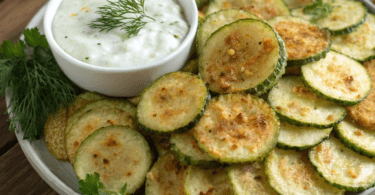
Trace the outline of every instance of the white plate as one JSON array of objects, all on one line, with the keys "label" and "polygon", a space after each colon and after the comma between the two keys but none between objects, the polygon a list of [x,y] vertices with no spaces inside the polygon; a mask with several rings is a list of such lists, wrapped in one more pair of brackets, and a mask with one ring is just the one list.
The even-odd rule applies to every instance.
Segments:
[{"label": "white plate", "polygon": [[[48,150],[44,139],[37,140],[31,143],[27,140],[23,140],[23,134],[20,129],[16,129],[16,136],[25,155],[32,166],[45,182],[51,186],[55,191],[61,195],[79,195],[78,190],[79,186],[78,183],[78,179],[75,174],[72,165],[68,162],[57,160]],[[46,7],[46,5],[39,10],[26,27],[27,28],[32,28],[37,27],[43,35],[44,34],[43,23],[43,17]],[[345,193],[348,195],[375,195],[375,187],[358,194],[356,193]],[[375,7],[367,0],[362,0],[367,2],[365,2],[371,12],[375,13]],[[6,95],[6,103],[8,107],[10,100],[11,93],[10,95],[9,90]],[[11,109],[8,109],[9,113],[11,113]],[[21,36],[21,40],[25,37]],[[9,115],[12,117],[12,114]]]}]

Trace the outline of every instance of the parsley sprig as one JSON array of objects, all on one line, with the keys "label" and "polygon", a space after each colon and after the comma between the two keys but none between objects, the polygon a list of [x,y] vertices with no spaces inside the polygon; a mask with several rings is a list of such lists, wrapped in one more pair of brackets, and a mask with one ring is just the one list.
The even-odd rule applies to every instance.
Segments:
[{"label": "parsley sprig", "polygon": [[334,7],[331,4],[327,3],[323,3],[323,1],[321,0],[317,0],[312,4],[305,7],[304,8],[303,10],[304,14],[310,15],[313,17],[309,20],[313,23],[315,23],[320,19],[325,18],[327,15],[331,13]]},{"label": "parsley sprig", "polygon": [[110,4],[100,7],[97,13],[102,16],[88,25],[95,29],[100,29],[100,32],[105,31],[107,32],[116,28],[120,28],[126,31],[126,36],[129,37],[136,36],[139,32],[145,25],[147,22],[144,20],[147,18],[155,21],[155,19],[145,14],[144,0],[121,0],[114,2],[108,0],[106,1]]},{"label": "parsley sprig", "polygon": [[118,192],[105,191],[105,188],[103,184],[99,180],[99,174],[95,172],[96,173],[90,174],[86,174],[86,178],[83,180],[79,180],[80,189],[79,187],[79,189],[82,194],[87,195],[106,195],[117,194],[126,195],[125,192],[126,192],[127,184],[128,183],[125,183],[121,190],[117,193]]},{"label": "parsley sprig", "polygon": [[[14,131],[17,123],[19,123],[25,139],[32,141],[38,139],[43,133],[44,122],[47,117],[48,113],[54,113],[61,105],[70,103],[79,90],[63,73],[55,60],[46,40],[45,36],[40,34],[37,28],[24,30],[25,42],[21,40],[15,44],[10,41],[4,41],[0,47],[0,95],[4,96],[7,88],[9,88],[11,92],[10,106],[14,115],[10,119],[10,130]],[[29,56],[26,54],[25,50],[32,50]]]}]

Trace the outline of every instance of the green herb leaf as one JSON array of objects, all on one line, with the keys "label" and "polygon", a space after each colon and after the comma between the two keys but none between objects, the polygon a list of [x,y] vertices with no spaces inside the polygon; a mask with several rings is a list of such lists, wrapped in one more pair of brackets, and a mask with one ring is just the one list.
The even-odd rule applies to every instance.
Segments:
[{"label": "green herb leaf", "polygon": [[24,42],[20,40],[17,44],[14,44],[10,41],[4,41],[1,46],[0,49],[0,59],[11,59],[16,57],[16,56],[20,58],[26,57],[26,52],[25,54],[24,50],[26,46]]},{"label": "green herb leaf", "polygon": [[32,47],[36,47],[40,46],[44,48],[46,48],[48,47],[48,43],[44,35],[40,35],[39,32],[39,30],[35,27],[36,28],[29,29],[25,29],[23,33],[25,36],[25,40],[28,45]]},{"label": "green herb leaf", "polygon": [[14,131],[19,123],[20,128],[23,133],[23,139],[34,141],[43,135],[44,123],[49,113],[53,113],[64,104],[67,105],[74,99],[75,95],[79,92],[79,88],[70,81],[64,74],[58,65],[53,56],[52,52],[46,44],[44,36],[40,35],[35,29],[30,30],[25,30],[25,38],[27,44],[32,47],[30,51],[31,53],[27,58],[25,53],[26,46],[24,42],[20,40],[16,45],[9,41],[3,41],[0,52],[2,60],[0,60],[0,95],[4,96],[7,88],[9,88],[11,93],[10,106],[13,115],[10,119],[10,130]]},{"label": "green herb leaf", "polygon": [[95,172],[94,174],[87,174],[85,179],[79,181],[80,188],[79,189],[83,194],[88,195],[99,195],[99,189],[104,189],[104,185],[99,180],[99,174]]},{"label": "green herb leaf", "polygon": [[126,195],[125,192],[126,192],[127,184],[126,182],[122,188],[121,187],[120,194],[122,195]]},{"label": "green herb leaf", "polygon": [[120,28],[126,31],[126,36],[129,37],[136,36],[139,32],[145,25],[147,22],[143,20],[147,18],[155,21],[155,19],[146,15],[144,7],[144,0],[121,0],[114,2],[108,0],[106,1],[110,4],[100,7],[97,13],[101,15],[101,17],[89,24],[92,28],[96,29],[100,29],[100,32],[105,31],[107,32],[116,28]]},{"label": "green herb leaf", "polygon": [[304,8],[303,10],[304,14],[311,15],[312,17],[310,21],[313,23],[315,23],[320,19],[324,18],[332,12],[333,8],[333,7],[331,4],[327,3],[323,3],[323,1],[321,0],[317,0],[312,4],[305,7]]}]

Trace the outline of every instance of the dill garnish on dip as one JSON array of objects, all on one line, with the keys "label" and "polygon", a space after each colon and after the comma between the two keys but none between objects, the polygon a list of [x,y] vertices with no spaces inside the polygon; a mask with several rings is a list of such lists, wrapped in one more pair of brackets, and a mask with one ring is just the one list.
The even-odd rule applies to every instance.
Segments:
[{"label": "dill garnish on dip", "polygon": [[106,67],[127,67],[143,65],[163,57],[177,49],[187,34],[189,27],[184,17],[181,7],[177,4],[175,0],[152,0],[148,1],[142,0],[93,0],[89,1],[81,0],[64,0],[60,6],[53,23],[53,32],[55,40],[63,50],[73,57],[81,61],[94,65]]}]

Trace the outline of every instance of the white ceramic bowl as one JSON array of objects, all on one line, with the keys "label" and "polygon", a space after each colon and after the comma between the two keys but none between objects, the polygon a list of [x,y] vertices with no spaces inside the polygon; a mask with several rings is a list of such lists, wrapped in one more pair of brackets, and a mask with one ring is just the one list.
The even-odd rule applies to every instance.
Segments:
[{"label": "white ceramic bowl", "polygon": [[137,67],[115,68],[101,67],[88,64],[74,58],[61,49],[54,38],[52,30],[52,24],[56,13],[63,0],[51,0],[48,4],[44,18],[44,26],[46,38],[59,65],[68,78],[72,80],[77,85],[84,89],[111,96],[131,97],[140,94],[142,90],[148,86],[152,81],[166,73],[179,70],[186,62],[192,47],[198,24],[198,11],[194,0],[178,0],[190,28],[187,35],[179,47],[169,55],[159,60]]}]

